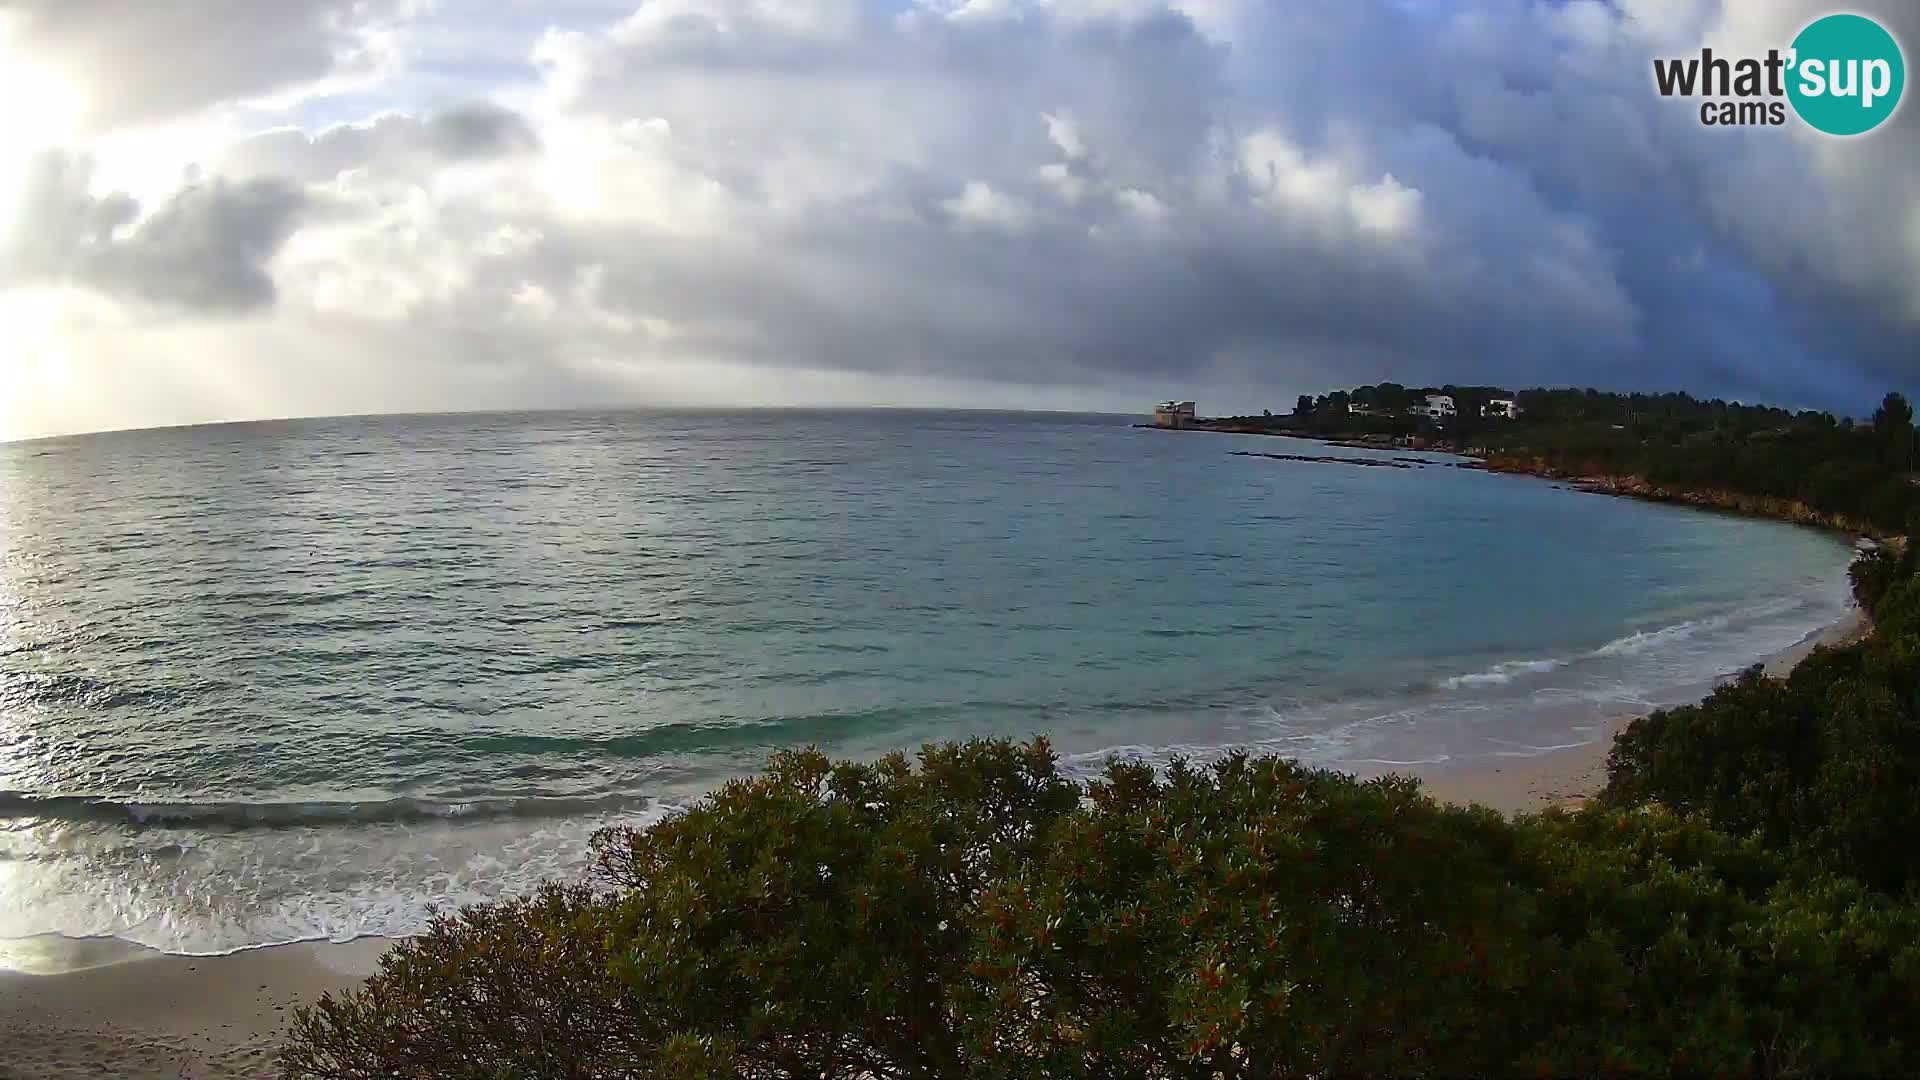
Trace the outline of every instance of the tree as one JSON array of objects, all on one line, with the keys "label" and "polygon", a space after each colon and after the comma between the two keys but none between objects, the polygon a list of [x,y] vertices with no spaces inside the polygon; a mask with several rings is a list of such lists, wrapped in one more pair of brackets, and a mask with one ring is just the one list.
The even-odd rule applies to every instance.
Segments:
[{"label": "tree", "polygon": [[[1367,1075],[1811,1074],[1915,1071],[1920,1027],[1920,915],[1856,882],[1794,867],[1785,852],[1714,830],[1705,816],[1637,805],[1509,821],[1492,812],[1437,806],[1405,777],[1364,783],[1276,758],[1230,757],[1207,768],[1115,763],[1086,785],[1065,778],[1047,744],[990,741],[924,748],[918,762],[834,763],[813,751],[778,754],[765,774],[731,783],[687,812],[644,829],[611,829],[596,838],[602,888],[551,886],[536,896],[437,919],[426,936],[397,944],[365,987],[298,1011],[281,1065],[295,1080],[653,1080],[657,1078],[1212,1078]],[[1843,734],[1877,738],[1891,703],[1863,700]],[[1872,758],[1854,758],[1828,781],[1838,791],[1871,774]],[[1891,835],[1865,819],[1846,823],[1881,842]],[[1878,790],[1897,803],[1897,776]]]},{"label": "tree", "polygon": [[1305,417],[1311,415],[1314,410],[1314,400],[1311,395],[1302,394],[1297,397],[1294,413],[1295,417]]},{"label": "tree", "polygon": [[1873,428],[1888,453],[1888,466],[1910,472],[1913,467],[1913,409],[1903,395],[1897,392],[1889,392],[1873,416]]},{"label": "tree", "polygon": [[[1531,389],[1519,391],[1520,415],[1513,423],[1481,424],[1477,409],[1488,397],[1509,395],[1495,387],[1449,385],[1459,406],[1459,418],[1446,424],[1439,436],[1455,446],[1486,453],[1494,469],[1569,475],[1611,475],[1637,478],[1680,498],[1705,497],[1755,512],[1795,516],[1795,520],[1891,535],[1907,533],[1909,520],[1920,508],[1920,486],[1910,483],[1908,470],[1919,454],[1905,399],[1890,394],[1876,429],[1843,423],[1826,414],[1694,398],[1686,394],[1622,395],[1591,389]],[[1405,405],[1433,389],[1384,384],[1302,401],[1314,430],[1328,434],[1408,433],[1431,425],[1404,414]],[[1344,401],[1369,403],[1369,415],[1345,414],[1336,407]]]},{"label": "tree", "polygon": [[1888,435],[1904,434],[1912,431],[1913,413],[1912,407],[1900,392],[1889,392],[1883,399],[1881,406],[1874,414],[1873,423],[1875,430]]}]

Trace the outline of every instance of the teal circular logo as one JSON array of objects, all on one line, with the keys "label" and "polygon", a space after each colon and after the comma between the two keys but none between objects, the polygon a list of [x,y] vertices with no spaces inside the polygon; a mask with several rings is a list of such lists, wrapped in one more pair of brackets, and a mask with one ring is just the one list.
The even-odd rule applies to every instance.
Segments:
[{"label": "teal circular logo", "polygon": [[1856,14],[1835,14],[1818,19],[1801,31],[1792,44],[1788,96],[1796,112],[1810,126],[1832,136],[1855,136],[1875,129],[1895,112],[1904,90],[1904,59],[1894,36],[1873,20]]}]

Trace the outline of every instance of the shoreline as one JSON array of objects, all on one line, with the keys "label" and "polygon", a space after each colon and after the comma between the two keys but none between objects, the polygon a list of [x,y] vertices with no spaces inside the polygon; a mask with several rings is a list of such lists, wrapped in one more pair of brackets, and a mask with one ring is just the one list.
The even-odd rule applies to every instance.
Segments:
[{"label": "shoreline", "polygon": [[[319,941],[257,947],[212,957],[165,954],[113,939],[40,938],[0,942],[0,1080],[67,1080],[108,1075],[136,1080],[272,1080],[278,1076],[276,1056],[295,1006],[313,1004],[322,994],[350,989],[374,972],[391,939],[364,938],[342,943]],[[1606,782],[1606,761],[1616,735],[1643,712],[1608,718],[1601,736],[1588,743],[1496,764],[1405,769],[1435,801],[1490,809],[1507,816],[1578,806],[1598,793]],[[1851,606],[1844,616],[1761,662],[1767,676],[1782,678],[1817,648],[1857,643],[1872,631],[1863,610]]]},{"label": "shoreline", "polygon": [[135,946],[95,943],[94,965],[57,974],[0,973],[0,1080],[53,1080],[108,1076],[130,1080],[267,1080],[279,1076],[275,1059],[294,1006],[309,1004],[326,992],[351,988],[373,972],[389,941],[369,938],[341,944],[306,943],[261,947],[221,956],[197,957],[158,953]]},{"label": "shoreline", "polygon": [[[218,956],[181,956],[111,940],[27,939],[0,951],[0,960],[16,970],[0,973],[0,1080],[69,1080],[106,1075],[137,1080],[271,1080],[277,1076],[275,1056],[295,1006],[310,1004],[327,992],[349,989],[376,970],[389,939],[365,938],[344,943],[310,942],[258,947]],[[1516,815],[1581,804],[1604,787],[1606,759],[1615,735],[1640,714],[1610,719],[1602,739],[1492,767],[1410,769],[1425,794],[1439,801]],[[1858,607],[1762,663],[1767,675],[1782,678],[1817,648],[1858,642],[1872,630],[1863,612]]]},{"label": "shoreline", "polygon": [[[1174,428],[1138,423],[1133,428],[1182,433],[1207,433],[1288,438],[1342,448],[1390,453],[1396,450],[1449,455],[1466,459],[1448,466],[1499,475],[1532,477],[1569,491],[1663,504],[1828,530],[1878,542],[1899,541],[1862,521],[1819,511],[1795,499],[1747,494],[1719,488],[1667,488],[1636,475],[1585,474],[1548,464],[1543,458],[1456,445],[1446,440],[1416,435],[1355,434],[1335,435],[1267,427],[1223,425],[1218,420],[1203,420],[1193,426]],[[1318,463],[1380,464],[1374,461],[1239,451],[1234,455]]]},{"label": "shoreline", "polygon": [[[1602,736],[1586,744],[1524,758],[1513,758],[1508,764],[1449,770],[1442,767],[1410,771],[1420,781],[1423,792],[1438,801],[1463,806],[1481,806],[1509,815],[1536,813],[1554,807],[1577,808],[1605,787],[1607,759],[1616,735],[1645,713],[1632,713],[1607,719]],[[1850,645],[1866,638],[1873,629],[1863,610],[1855,605],[1839,620],[1808,635],[1799,642],[1761,662],[1765,675],[1782,679],[1818,648]]]}]

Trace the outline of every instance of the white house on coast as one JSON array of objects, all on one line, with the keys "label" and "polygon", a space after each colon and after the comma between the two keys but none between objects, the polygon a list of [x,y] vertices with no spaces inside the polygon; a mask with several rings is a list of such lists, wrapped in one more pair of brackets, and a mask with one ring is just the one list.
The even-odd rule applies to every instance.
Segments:
[{"label": "white house on coast", "polygon": [[1422,415],[1437,421],[1457,415],[1456,400],[1449,394],[1427,394],[1424,399],[1424,404],[1415,406],[1408,411],[1414,415]]},{"label": "white house on coast", "polygon": [[1516,400],[1511,398],[1495,398],[1489,400],[1481,406],[1480,414],[1484,417],[1516,418],[1520,415],[1521,409]]}]

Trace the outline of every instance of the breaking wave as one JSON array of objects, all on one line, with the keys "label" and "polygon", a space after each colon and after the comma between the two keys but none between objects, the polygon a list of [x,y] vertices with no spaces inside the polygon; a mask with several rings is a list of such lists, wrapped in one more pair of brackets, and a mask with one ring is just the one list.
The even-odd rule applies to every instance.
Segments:
[{"label": "breaking wave", "polygon": [[1445,679],[1439,684],[1442,688],[1452,690],[1479,686],[1504,685],[1523,675],[1547,673],[1567,665],[1571,660],[1550,658],[1537,660],[1518,660],[1501,662],[1482,672],[1455,676]]},{"label": "breaking wave", "polygon": [[[1504,686],[1529,675],[1545,674],[1588,661],[1628,658],[1694,641],[1708,635],[1774,623],[1786,616],[1811,616],[1820,605],[1815,597],[1790,596],[1712,616],[1688,620],[1649,630],[1638,631],[1618,637],[1592,650],[1558,657],[1501,661],[1484,670],[1445,678],[1435,685],[1442,690],[1452,690]],[[1795,621],[1796,631],[1804,633],[1804,618]]]}]

